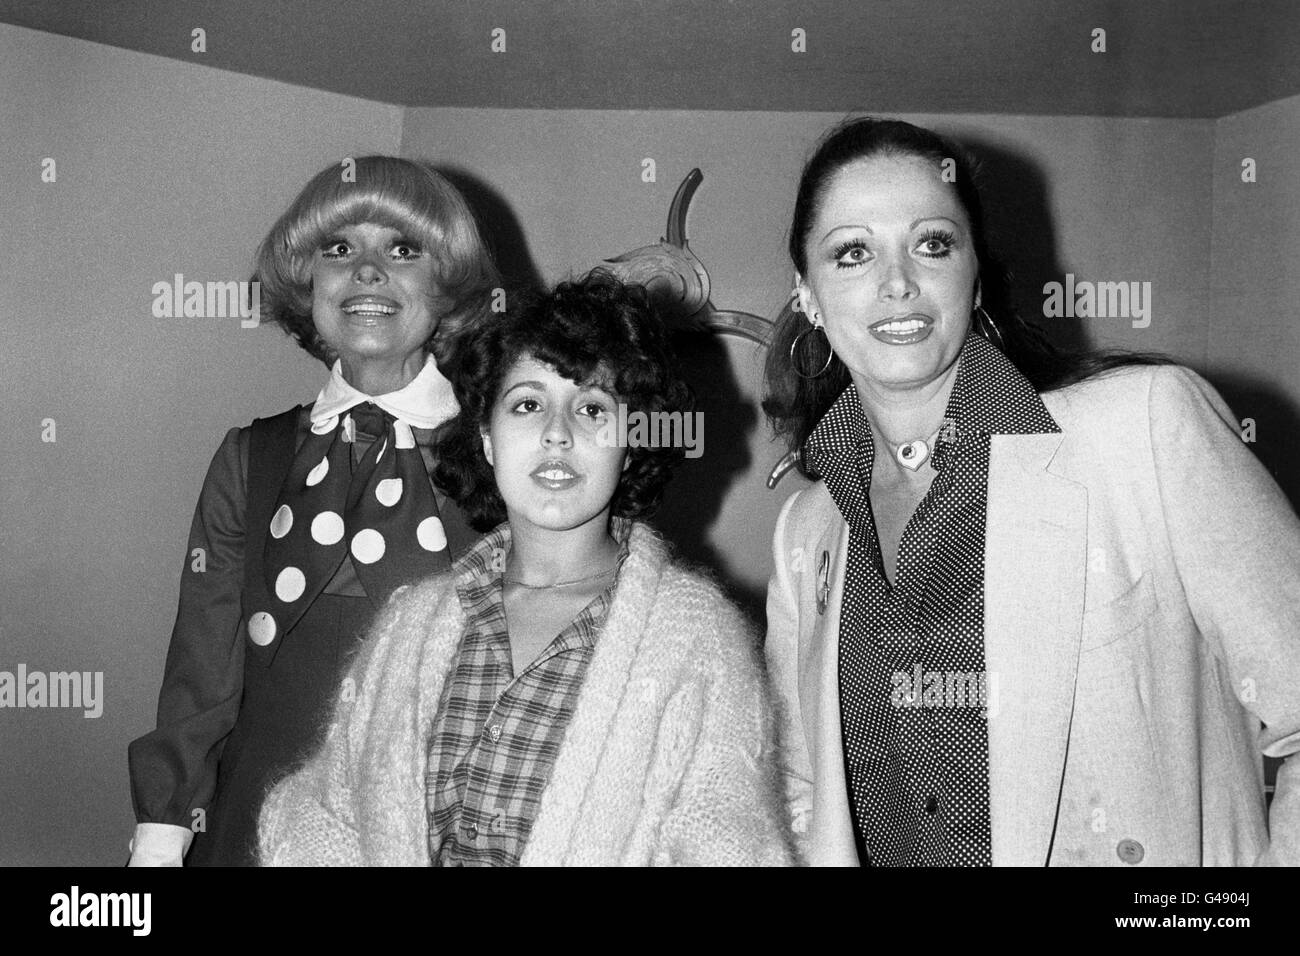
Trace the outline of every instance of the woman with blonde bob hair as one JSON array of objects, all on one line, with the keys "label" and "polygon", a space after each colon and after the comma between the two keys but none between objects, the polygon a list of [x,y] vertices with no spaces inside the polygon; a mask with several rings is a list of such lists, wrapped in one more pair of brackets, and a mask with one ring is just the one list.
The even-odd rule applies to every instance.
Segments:
[{"label": "woman with blonde bob hair", "polygon": [[452,362],[462,334],[487,313],[499,276],[463,196],[429,164],[395,157],[370,156],[327,167],[313,178],[269,231],[256,256],[261,312],[331,370],[314,402],[230,431],[213,458],[199,500],[185,554],[204,553],[204,564],[186,562],[155,729],[130,745],[132,789],[138,823],[130,863],[137,865],[238,865],[252,862],[256,809],[270,781],[314,747],[341,674],[373,612],[399,585],[449,566],[474,537],[454,500],[430,478],[440,456],[439,439],[459,411],[452,387],[439,368]]},{"label": "woman with blonde bob hair", "polygon": [[297,340],[305,350],[328,365],[337,358],[337,347],[322,338],[312,319],[312,259],[326,235],[342,223],[367,222],[386,224],[428,249],[439,250],[431,261],[433,285],[430,290],[439,302],[439,319],[425,348],[445,366],[448,359],[438,349],[451,344],[486,311],[492,290],[501,283],[464,197],[432,165],[394,157],[374,156],[355,159],[355,177],[348,168],[328,167],[312,179],[277,222],[257,251],[257,276],[261,284],[263,312]]}]

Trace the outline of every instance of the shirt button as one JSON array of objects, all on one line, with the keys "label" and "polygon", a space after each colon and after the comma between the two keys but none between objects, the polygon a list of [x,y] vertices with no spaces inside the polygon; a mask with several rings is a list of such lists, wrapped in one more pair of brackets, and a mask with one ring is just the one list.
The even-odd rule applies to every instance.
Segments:
[{"label": "shirt button", "polygon": [[937,797],[933,795],[928,797],[925,806],[926,813],[932,815],[936,813],[938,809],[939,802]]},{"label": "shirt button", "polygon": [[1141,843],[1135,840],[1129,839],[1122,839],[1117,845],[1117,853],[1120,859],[1126,863],[1133,865],[1140,863],[1144,857],[1145,853],[1144,849]]},{"label": "shirt button", "polygon": [[501,726],[498,724],[488,726],[488,732],[491,739],[495,742],[499,740],[501,736],[502,730]]},{"label": "shirt button", "polygon": [[465,829],[466,838],[472,842],[477,840],[478,834],[478,828],[474,825],[468,825]]}]

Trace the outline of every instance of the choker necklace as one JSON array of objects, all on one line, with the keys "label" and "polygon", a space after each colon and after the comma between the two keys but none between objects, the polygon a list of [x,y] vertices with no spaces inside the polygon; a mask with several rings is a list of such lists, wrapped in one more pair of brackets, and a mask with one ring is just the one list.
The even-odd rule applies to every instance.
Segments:
[{"label": "choker necklace", "polygon": [[545,585],[531,584],[515,579],[503,577],[504,581],[532,590],[541,590],[573,586],[591,581],[618,571],[618,564],[613,567],[582,578]]},{"label": "choker necklace", "polygon": [[886,440],[886,444],[891,450],[896,461],[903,467],[913,471],[917,471],[925,461],[929,459],[939,435],[943,429],[942,425],[927,437],[897,444]]}]

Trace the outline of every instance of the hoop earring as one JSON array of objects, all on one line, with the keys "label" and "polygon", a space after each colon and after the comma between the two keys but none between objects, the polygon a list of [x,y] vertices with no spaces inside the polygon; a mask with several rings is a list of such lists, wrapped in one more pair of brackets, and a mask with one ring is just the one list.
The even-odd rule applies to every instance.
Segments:
[{"label": "hoop earring", "polygon": [[828,369],[834,354],[827,338],[827,357],[821,369],[810,375],[802,372],[795,357],[795,353],[800,341],[809,333],[820,330],[825,338],[824,326],[818,325],[811,325],[793,339],[790,350],[790,363],[793,370],[799,377],[808,380],[815,379],[821,375]]},{"label": "hoop earring", "polygon": [[[975,311],[981,318],[981,331],[984,336],[991,344],[995,344],[1005,355],[1006,348],[1004,339],[1000,331],[991,317],[982,306],[977,306]],[[997,340],[996,344],[993,341],[993,337],[989,335],[988,329],[991,329]]]}]

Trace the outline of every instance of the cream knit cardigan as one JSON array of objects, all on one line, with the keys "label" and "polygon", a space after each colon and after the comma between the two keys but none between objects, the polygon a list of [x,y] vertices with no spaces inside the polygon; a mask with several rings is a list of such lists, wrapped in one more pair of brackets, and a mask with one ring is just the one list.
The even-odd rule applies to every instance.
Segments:
[{"label": "cream knit cardigan", "polygon": [[[712,581],[672,561],[664,542],[646,525],[634,524],[615,595],[521,862],[525,865],[782,865],[791,863],[790,834],[782,807],[766,679],[750,627]],[[428,865],[426,802],[427,743],[443,686],[466,623],[451,573],[397,590],[381,613],[348,677],[322,750],[271,790],[260,813],[259,842],[262,862],[271,865]]]}]

